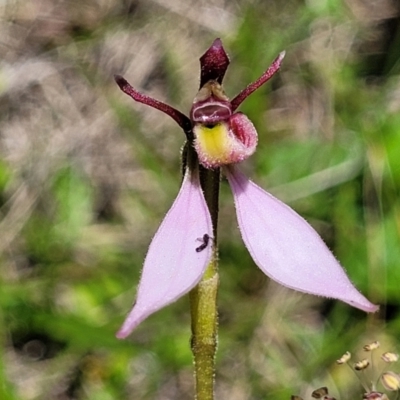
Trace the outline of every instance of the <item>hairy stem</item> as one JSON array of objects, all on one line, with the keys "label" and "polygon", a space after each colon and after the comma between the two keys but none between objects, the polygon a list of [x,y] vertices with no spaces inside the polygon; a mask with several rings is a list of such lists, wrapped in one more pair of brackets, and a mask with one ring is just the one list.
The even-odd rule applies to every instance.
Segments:
[{"label": "hairy stem", "polygon": [[[218,317],[217,309],[218,273],[217,227],[218,219],[218,207],[219,191],[220,173],[219,169],[213,170],[206,170],[200,166],[200,175],[201,183],[207,204],[209,208],[213,224],[213,237],[212,241],[213,249],[213,256],[200,283],[190,292],[190,301],[192,324],[191,322],[192,331],[191,346],[194,358],[196,390],[196,400],[210,400],[214,399],[215,356],[217,347],[217,339]],[[189,148],[189,152],[194,151]]]}]

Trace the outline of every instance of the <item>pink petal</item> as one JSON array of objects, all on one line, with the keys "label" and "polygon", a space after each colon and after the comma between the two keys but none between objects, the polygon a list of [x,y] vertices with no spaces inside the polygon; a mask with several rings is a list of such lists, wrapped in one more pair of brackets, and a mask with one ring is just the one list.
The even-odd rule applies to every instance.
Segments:
[{"label": "pink petal", "polygon": [[212,245],[203,241],[204,235],[212,236],[212,224],[210,215],[199,183],[198,174],[193,172],[191,177],[188,171],[185,176],[179,193],[174,203],[161,224],[151,243],[145,260],[141,278],[138,289],[136,303],[117,334],[117,338],[124,338],[129,335],[136,326],[151,314],[176,300],[191,290],[200,280],[211,258],[212,252]]},{"label": "pink petal", "polygon": [[261,270],[272,279],[283,285],[296,290],[312,294],[338,299],[364,311],[369,312],[377,311],[378,307],[369,302],[364,296],[360,294],[350,281],[345,272],[315,230],[300,216],[289,207],[256,185],[245,176],[233,165],[225,169],[234,197],[239,227],[244,241],[252,257]]}]

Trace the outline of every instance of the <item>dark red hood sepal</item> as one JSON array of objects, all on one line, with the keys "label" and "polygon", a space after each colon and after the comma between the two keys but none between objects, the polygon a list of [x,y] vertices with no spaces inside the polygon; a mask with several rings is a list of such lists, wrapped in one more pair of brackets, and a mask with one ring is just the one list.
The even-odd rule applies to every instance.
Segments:
[{"label": "dark red hood sepal", "polygon": [[201,89],[205,84],[211,80],[214,80],[221,84],[225,74],[230,62],[229,58],[224,49],[221,41],[218,37],[200,59],[201,70],[200,85]]}]

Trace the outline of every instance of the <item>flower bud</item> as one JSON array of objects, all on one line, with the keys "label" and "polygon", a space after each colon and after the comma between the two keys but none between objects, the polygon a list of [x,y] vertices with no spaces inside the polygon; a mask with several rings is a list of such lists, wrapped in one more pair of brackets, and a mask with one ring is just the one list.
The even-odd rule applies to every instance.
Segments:
[{"label": "flower bud", "polygon": [[351,353],[347,351],[341,358],[336,361],[337,364],[343,364],[347,363],[350,359],[351,357]]},{"label": "flower bud", "polygon": [[354,364],[354,368],[356,371],[360,371],[366,369],[369,365],[370,364],[368,360],[364,359]]},{"label": "flower bud", "polygon": [[364,351],[371,351],[377,349],[380,345],[379,341],[375,341],[371,343],[366,345],[363,347]]},{"label": "flower bud", "polygon": [[313,391],[312,393],[312,397],[318,399],[324,398],[324,397],[328,395],[328,391],[327,387],[322,387],[318,389]]},{"label": "flower bud", "polygon": [[363,400],[388,400],[388,398],[386,394],[378,392],[368,392],[363,395]]},{"label": "flower bud", "polygon": [[397,374],[393,372],[388,371],[388,372],[383,373],[381,377],[381,382],[385,388],[386,389],[390,391],[396,391],[400,389],[400,376]]},{"label": "flower bud", "polygon": [[384,352],[386,353],[382,354],[381,359],[387,363],[392,363],[398,361],[399,357],[399,355],[391,352]]}]

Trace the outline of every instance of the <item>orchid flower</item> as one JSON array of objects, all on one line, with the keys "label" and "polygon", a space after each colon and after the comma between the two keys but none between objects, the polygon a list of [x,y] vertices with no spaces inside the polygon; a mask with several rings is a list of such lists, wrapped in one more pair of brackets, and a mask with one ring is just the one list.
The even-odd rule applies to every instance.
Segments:
[{"label": "orchid flower", "polygon": [[[374,312],[379,308],[369,302],[353,285],[343,269],[317,233],[305,220],[289,207],[255,184],[240,171],[237,165],[254,153],[257,145],[257,131],[249,119],[243,114],[236,111],[240,104],[253,92],[266,82],[279,70],[285,52],[280,53],[270,66],[260,77],[231,100],[226,96],[222,87],[222,81],[229,63],[229,59],[219,38],[212,45],[200,59],[201,69],[200,89],[193,102],[189,117],[172,107],[137,91],[121,76],[114,77],[121,90],[137,101],[162,111],[174,119],[185,132],[189,146],[195,149],[199,164],[206,169],[222,169],[232,190],[241,236],[255,263],[265,274],[282,285],[298,291],[340,300],[367,312]],[[145,261],[137,293],[136,303],[117,334],[117,338],[125,338],[141,322],[151,314],[171,303],[187,293],[199,283],[211,259],[213,250],[213,228],[211,218],[199,180],[199,165],[188,161],[179,194],[151,242]]]}]

